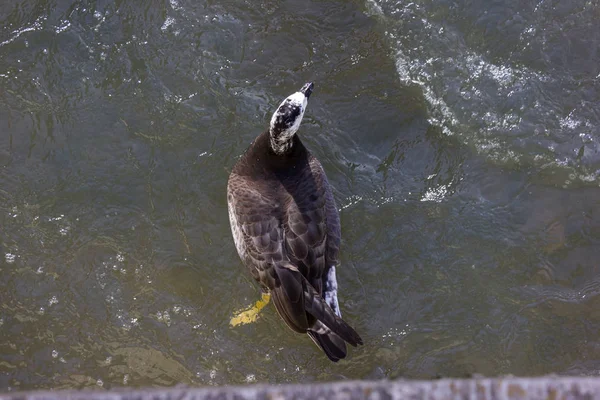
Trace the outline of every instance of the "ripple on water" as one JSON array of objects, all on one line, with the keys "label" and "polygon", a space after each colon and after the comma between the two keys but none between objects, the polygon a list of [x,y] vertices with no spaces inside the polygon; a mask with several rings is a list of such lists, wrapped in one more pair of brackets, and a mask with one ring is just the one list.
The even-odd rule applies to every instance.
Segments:
[{"label": "ripple on water", "polygon": [[[473,196],[457,189],[462,162],[493,160],[503,166],[530,163],[571,171],[561,179],[596,181],[595,170],[585,171],[577,163],[593,165],[598,143],[595,85],[586,86],[590,97],[581,103],[581,91],[556,97],[557,79],[553,72],[486,51],[495,45],[488,40],[471,43],[459,31],[454,8],[469,3],[491,15],[493,7],[472,2],[388,1],[367,0],[368,18],[354,2],[308,2],[301,9],[287,2],[268,2],[268,15],[251,3],[170,1],[144,8],[133,2],[99,2],[87,10],[79,4],[65,10],[49,3],[50,21],[33,16],[20,26],[8,26],[4,34],[1,82],[13,92],[4,91],[14,143],[0,148],[0,163],[13,173],[0,174],[0,218],[12,228],[0,228],[3,278],[0,287],[13,303],[1,311],[0,323],[14,344],[0,362],[18,366],[8,373],[25,387],[145,385],[306,381],[334,379],[338,373],[354,379],[378,370],[377,377],[389,379],[394,368],[429,377],[440,371],[459,374],[468,369],[459,363],[523,363],[535,374],[557,359],[551,350],[570,342],[587,349],[582,341],[554,335],[565,325],[580,326],[592,316],[599,292],[593,283],[595,251],[565,261],[564,253],[586,241],[595,245],[597,230],[581,233],[571,222],[582,209],[565,195],[565,233],[549,232],[550,239],[538,238],[540,223],[526,234],[518,233],[528,211],[515,212],[526,193],[507,187],[521,176],[488,190],[478,178],[498,170],[496,166],[466,165]],[[344,216],[343,287],[345,314],[364,331],[366,345],[340,364],[330,364],[305,336],[291,334],[270,306],[258,323],[233,330],[227,324],[236,304],[226,296],[235,287],[250,304],[257,289],[241,271],[231,240],[222,195],[228,169],[267,117],[272,102],[298,80],[313,75],[323,82],[305,126],[312,150],[333,156],[323,159]],[[529,21],[522,25],[524,40],[531,41],[544,30]],[[543,358],[535,356],[536,334],[554,330],[541,346]],[[13,194],[39,200],[32,206],[10,199]],[[502,175],[521,174],[523,169],[502,168]],[[463,13],[464,24],[477,28],[477,21]],[[595,334],[594,318],[582,337]],[[505,291],[536,283],[517,291],[522,300]],[[375,23],[385,23],[387,42]],[[508,367],[480,372],[515,372]],[[374,126],[390,129],[380,137]],[[541,8],[557,5],[540,1]],[[531,208],[548,209],[537,202]]]},{"label": "ripple on water", "polygon": [[[466,22],[462,19],[436,17],[440,10],[436,2],[413,3],[401,0],[390,2],[373,0],[382,11],[387,36],[396,54],[396,67],[400,81],[409,86],[419,86],[429,107],[430,123],[437,126],[447,135],[454,135],[494,162],[504,165],[513,164],[565,171],[550,178],[544,173],[544,179],[553,179],[561,184],[582,183],[598,183],[600,176],[600,135],[598,135],[600,87],[585,74],[568,75],[569,71],[553,68],[534,68],[506,57],[491,57],[489,53],[478,52],[466,43],[461,30]],[[533,33],[548,30],[545,13],[553,14],[547,9],[542,18],[525,13],[521,17],[541,26],[523,25],[523,34],[513,40],[527,42]],[[567,19],[552,22],[565,29],[561,36],[575,35],[577,30]],[[467,13],[481,11],[459,2],[456,7]],[[525,46],[524,50],[513,51],[518,57],[538,50]],[[552,52],[573,52],[559,46]],[[565,176],[574,172],[574,180]],[[490,14],[483,19],[494,19]],[[476,26],[480,21],[469,21]]]},{"label": "ripple on water", "polygon": [[16,30],[11,33],[12,35],[10,38],[0,43],[0,47],[1,47],[13,42],[25,33],[29,32],[33,32],[42,29],[44,23],[47,19],[47,16],[40,16],[29,26],[24,27]]}]

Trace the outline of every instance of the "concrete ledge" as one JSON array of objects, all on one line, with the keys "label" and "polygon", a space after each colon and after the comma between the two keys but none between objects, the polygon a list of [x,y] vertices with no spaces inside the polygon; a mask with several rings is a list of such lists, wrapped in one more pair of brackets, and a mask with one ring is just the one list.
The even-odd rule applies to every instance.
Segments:
[{"label": "concrete ledge", "polygon": [[91,390],[77,391],[40,391],[5,393],[0,395],[0,400],[50,400],[61,399],[106,400],[159,399],[163,400],[222,399],[267,399],[271,400],[286,399],[415,399],[600,399],[600,378],[546,376],[538,378],[511,378],[447,379],[431,381],[348,381],[328,383],[293,385],[255,385],[191,388],[187,387],[134,389],[119,389],[108,391]]}]

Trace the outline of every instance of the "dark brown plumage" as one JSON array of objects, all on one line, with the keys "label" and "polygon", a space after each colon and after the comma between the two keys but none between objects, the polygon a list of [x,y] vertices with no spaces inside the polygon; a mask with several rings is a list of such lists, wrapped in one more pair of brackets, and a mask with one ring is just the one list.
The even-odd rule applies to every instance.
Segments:
[{"label": "dark brown plumage", "polygon": [[[332,361],[337,361],[346,356],[346,342],[354,346],[362,343],[360,336],[342,319],[337,302],[337,283],[335,279],[335,272],[340,244],[340,221],[332,192],[321,164],[305,147],[295,133],[300,121],[296,120],[287,125],[288,131],[279,132],[273,121],[281,124],[278,113],[291,114],[283,108],[288,104],[296,102],[301,106],[298,118],[302,118],[307,100],[312,90],[312,84],[307,84],[303,89],[286,99],[273,116],[270,129],[258,136],[234,167],[229,178],[227,193],[231,228],[239,255],[254,277],[264,289],[270,292],[277,311],[291,329],[300,333],[307,333]],[[306,94],[301,105],[299,93]],[[285,144],[281,138],[287,138]]]}]

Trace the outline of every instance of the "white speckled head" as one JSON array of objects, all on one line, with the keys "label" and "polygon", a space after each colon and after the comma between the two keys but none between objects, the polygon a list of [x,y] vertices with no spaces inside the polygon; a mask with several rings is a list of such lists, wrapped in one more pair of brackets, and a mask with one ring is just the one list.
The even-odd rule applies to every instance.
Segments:
[{"label": "white speckled head", "polygon": [[270,122],[270,141],[273,151],[278,154],[282,154],[291,148],[293,142],[292,140],[300,125],[306,108],[308,99],[310,96],[315,85],[311,82],[305,84],[299,91],[287,97],[279,106],[273,115]]}]

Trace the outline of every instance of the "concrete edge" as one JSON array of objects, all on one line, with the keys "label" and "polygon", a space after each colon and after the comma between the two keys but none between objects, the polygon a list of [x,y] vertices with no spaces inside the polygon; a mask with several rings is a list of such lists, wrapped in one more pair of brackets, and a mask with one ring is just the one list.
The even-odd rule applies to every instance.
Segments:
[{"label": "concrete edge", "polygon": [[426,381],[408,380],[386,381],[344,381],[328,383],[315,383],[287,385],[266,385],[262,384],[241,386],[153,388],[131,389],[124,388],[107,391],[96,390],[66,391],[43,391],[11,392],[0,394],[0,400],[50,400],[61,399],[108,400],[159,399],[163,400],[222,399],[267,399],[271,400],[290,399],[427,399],[435,400],[440,399],[600,399],[600,378],[592,377],[569,377],[545,376],[534,378],[516,378],[512,377],[461,379],[446,379]]}]

